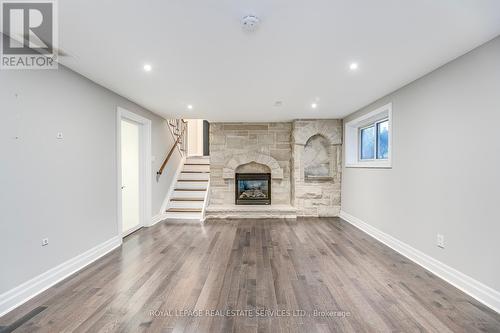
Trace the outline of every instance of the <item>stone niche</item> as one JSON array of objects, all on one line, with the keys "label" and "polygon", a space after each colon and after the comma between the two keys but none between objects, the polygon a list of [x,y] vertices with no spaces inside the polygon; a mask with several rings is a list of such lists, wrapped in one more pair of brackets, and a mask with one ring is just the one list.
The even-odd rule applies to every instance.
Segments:
[{"label": "stone niche", "polygon": [[[207,217],[216,216],[249,217],[268,216],[272,215],[267,211],[262,213],[262,209],[275,209],[278,216],[338,216],[340,208],[340,185],[342,125],[341,120],[296,120],[292,122],[272,123],[210,123],[210,184],[209,203],[207,209]],[[241,207],[235,205],[235,172],[262,172],[271,173],[272,207],[267,208],[253,207]]]},{"label": "stone niche", "polygon": [[292,134],[292,165],[293,169],[292,178],[292,205],[297,208],[297,214],[301,216],[338,216],[340,209],[340,198],[342,144],[342,120],[294,120]]},{"label": "stone niche", "polygon": [[318,134],[313,136],[306,142],[302,156],[302,162],[304,165],[304,178],[307,180],[326,180],[331,179],[334,173],[332,159],[334,152],[333,147],[324,136]]}]

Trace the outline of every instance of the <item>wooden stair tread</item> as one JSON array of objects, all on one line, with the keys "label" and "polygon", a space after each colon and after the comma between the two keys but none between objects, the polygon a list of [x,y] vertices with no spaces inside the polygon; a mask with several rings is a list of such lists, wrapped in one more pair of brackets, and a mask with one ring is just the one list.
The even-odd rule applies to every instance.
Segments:
[{"label": "wooden stair tread", "polygon": [[202,210],[201,208],[171,208],[166,211],[167,212],[200,212],[201,214]]},{"label": "wooden stair tread", "polygon": [[210,173],[210,171],[181,171],[181,173]]},{"label": "wooden stair tread", "polygon": [[178,179],[178,182],[208,182],[208,179]]},{"label": "wooden stair tread", "polygon": [[205,191],[208,189],[206,188],[195,188],[191,189],[183,188],[175,188],[174,191]]},{"label": "wooden stair tread", "polygon": [[204,201],[204,198],[193,198],[185,197],[187,198],[182,197],[180,198],[171,198],[170,201]]}]

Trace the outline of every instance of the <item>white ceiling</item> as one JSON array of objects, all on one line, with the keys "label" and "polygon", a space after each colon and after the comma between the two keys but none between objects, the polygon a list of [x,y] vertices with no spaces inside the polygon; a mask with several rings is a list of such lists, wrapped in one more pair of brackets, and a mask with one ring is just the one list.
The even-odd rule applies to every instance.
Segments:
[{"label": "white ceiling", "polygon": [[[59,1],[60,47],[72,56],[62,59],[64,64],[94,81],[165,117],[203,118],[212,121],[279,121],[300,118],[337,118],[342,117],[425,74],[500,34],[500,0],[197,0],[69,0]],[[241,18],[251,13],[262,19],[257,31],[250,33],[241,30]],[[351,61],[359,62],[359,69],[354,73],[348,68]],[[143,69],[144,63],[150,63],[154,69],[147,74]],[[281,107],[272,106],[276,100],[284,101]],[[313,110],[310,106],[315,100],[319,107]],[[193,104],[193,110],[187,110],[186,104]]]}]

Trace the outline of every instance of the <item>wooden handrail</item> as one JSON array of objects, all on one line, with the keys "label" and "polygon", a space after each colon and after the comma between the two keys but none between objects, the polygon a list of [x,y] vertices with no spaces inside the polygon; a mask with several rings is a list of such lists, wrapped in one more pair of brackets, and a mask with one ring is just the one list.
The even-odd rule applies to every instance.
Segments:
[{"label": "wooden handrail", "polygon": [[[185,126],[172,147],[167,156],[163,162],[158,172],[156,173],[159,175],[161,175],[175,149],[179,143],[185,132],[187,128],[187,126]],[[182,121],[184,121],[183,119]]]}]

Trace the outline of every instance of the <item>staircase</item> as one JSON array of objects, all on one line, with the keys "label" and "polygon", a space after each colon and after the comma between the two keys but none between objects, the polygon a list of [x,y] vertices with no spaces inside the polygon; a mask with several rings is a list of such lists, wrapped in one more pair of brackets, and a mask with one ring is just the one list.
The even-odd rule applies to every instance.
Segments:
[{"label": "staircase", "polygon": [[186,161],[180,174],[175,184],[174,189],[169,199],[166,211],[166,219],[191,220],[201,221],[203,217],[203,213],[209,184],[209,172],[210,164],[209,157],[200,156],[202,157],[187,157]]}]

